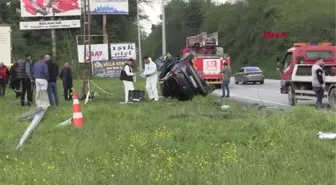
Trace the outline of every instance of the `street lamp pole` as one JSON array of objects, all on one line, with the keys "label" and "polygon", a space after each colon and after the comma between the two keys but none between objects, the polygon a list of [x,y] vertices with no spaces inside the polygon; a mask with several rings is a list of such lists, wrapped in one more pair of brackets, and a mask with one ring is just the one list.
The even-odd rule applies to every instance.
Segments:
[{"label": "street lamp pole", "polygon": [[139,10],[139,0],[137,0],[137,24],[138,40],[138,52],[139,60],[138,58],[139,63],[139,67],[140,69],[138,70],[142,71],[143,67],[142,69],[142,61],[141,46],[141,34],[140,25]]},{"label": "street lamp pole", "polygon": [[165,7],[164,5],[165,1],[163,0],[161,0],[161,4],[162,16],[162,53],[163,55],[166,54],[166,33],[165,18]]}]

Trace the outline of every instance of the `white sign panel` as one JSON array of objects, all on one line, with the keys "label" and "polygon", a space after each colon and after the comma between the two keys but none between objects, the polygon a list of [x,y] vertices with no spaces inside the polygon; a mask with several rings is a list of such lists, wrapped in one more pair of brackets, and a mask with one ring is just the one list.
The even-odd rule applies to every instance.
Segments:
[{"label": "white sign panel", "polygon": [[32,30],[49,29],[54,29],[73,28],[80,28],[80,20],[55,20],[53,21],[36,21],[24,22],[20,22],[20,30]]},{"label": "white sign panel", "polygon": [[0,52],[1,50],[0,58],[0,62],[2,62],[7,66],[9,66],[11,62],[11,28],[9,27],[4,26],[0,26]]},{"label": "white sign panel", "polygon": [[81,7],[80,0],[53,0],[49,1],[41,0],[20,0],[21,12],[21,17],[41,17],[62,16],[77,16],[81,15]]},{"label": "white sign panel", "polygon": [[[109,60],[108,49],[108,44],[91,44],[91,61],[108,60]],[[79,63],[84,63],[84,45],[78,45],[77,47],[78,55],[78,59]],[[87,49],[87,53],[86,55],[87,57],[90,56],[90,53],[88,52],[89,48],[88,44],[86,47]]]},{"label": "white sign panel", "polygon": [[219,59],[203,59],[203,70],[204,74],[219,74],[220,72],[221,60]]},{"label": "white sign panel", "polygon": [[95,15],[104,14],[111,14],[128,15],[129,13],[129,7],[128,0],[90,0],[90,8],[91,14],[97,14]]},{"label": "white sign panel", "polygon": [[136,48],[135,43],[118,43],[116,44],[112,44],[110,45],[111,53],[111,59],[127,59],[131,58],[135,60],[136,58]]}]

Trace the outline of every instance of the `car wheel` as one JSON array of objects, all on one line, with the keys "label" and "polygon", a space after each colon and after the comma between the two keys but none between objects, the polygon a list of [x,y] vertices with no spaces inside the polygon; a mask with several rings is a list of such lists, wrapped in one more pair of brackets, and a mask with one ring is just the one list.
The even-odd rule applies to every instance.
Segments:
[{"label": "car wheel", "polygon": [[242,83],[242,84],[246,84],[247,83],[243,78]]},{"label": "car wheel", "polygon": [[261,81],[260,84],[264,84],[264,81]]},{"label": "car wheel", "polygon": [[256,82],[253,82],[253,84],[256,84]]},{"label": "car wheel", "polygon": [[239,80],[238,82],[235,78],[235,84],[239,84]]}]

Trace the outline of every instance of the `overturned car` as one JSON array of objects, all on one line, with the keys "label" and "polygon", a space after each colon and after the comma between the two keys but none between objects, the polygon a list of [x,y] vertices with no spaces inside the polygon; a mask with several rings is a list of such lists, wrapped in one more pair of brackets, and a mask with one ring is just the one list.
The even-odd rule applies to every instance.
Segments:
[{"label": "overturned car", "polygon": [[176,98],[181,101],[192,100],[195,95],[201,95],[205,96],[215,90],[215,86],[206,84],[204,80],[197,74],[192,64],[192,60],[195,56],[192,54],[190,54],[181,59],[173,57],[171,54],[167,53],[167,54],[160,57],[154,62],[158,65],[159,80],[162,96]]}]

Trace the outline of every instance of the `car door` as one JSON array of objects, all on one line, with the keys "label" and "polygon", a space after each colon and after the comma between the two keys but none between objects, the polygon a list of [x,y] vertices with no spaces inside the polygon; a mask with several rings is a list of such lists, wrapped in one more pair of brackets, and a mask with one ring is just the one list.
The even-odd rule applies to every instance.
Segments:
[{"label": "car door", "polygon": [[235,78],[237,82],[238,81],[241,81],[242,80],[242,76],[244,73],[244,68],[241,68],[237,73]]}]

